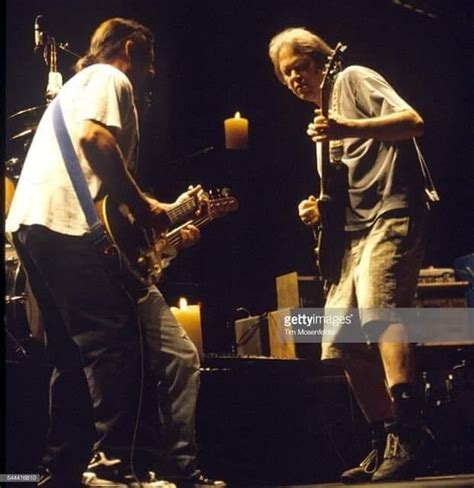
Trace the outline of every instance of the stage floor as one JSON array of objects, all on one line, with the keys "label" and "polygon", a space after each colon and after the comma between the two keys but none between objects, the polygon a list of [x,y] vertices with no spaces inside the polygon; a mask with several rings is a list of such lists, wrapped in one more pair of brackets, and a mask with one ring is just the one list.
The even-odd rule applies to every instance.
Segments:
[{"label": "stage floor", "polygon": [[340,483],[307,484],[303,485],[279,485],[275,486],[263,485],[237,485],[231,484],[228,488],[339,488],[351,486],[362,488],[450,488],[474,488],[474,473],[472,474],[466,474],[445,476],[417,478],[416,480],[399,482],[383,483],[368,483],[353,485],[344,485]]}]

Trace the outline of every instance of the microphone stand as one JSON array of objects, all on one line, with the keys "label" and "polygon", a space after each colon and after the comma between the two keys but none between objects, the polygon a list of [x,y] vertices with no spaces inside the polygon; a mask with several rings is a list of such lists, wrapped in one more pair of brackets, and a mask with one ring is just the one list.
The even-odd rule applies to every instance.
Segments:
[{"label": "microphone stand", "polygon": [[205,155],[209,152],[214,150],[214,146],[208,146],[210,147],[203,148],[196,151],[188,155],[182,156],[184,157],[179,158],[167,163],[165,166],[168,167],[173,166],[177,166],[182,164],[187,163],[200,156]]},{"label": "microphone stand", "polygon": [[46,49],[47,51],[49,47],[49,66],[48,83],[45,96],[48,105],[58,94],[63,84],[62,76],[57,67],[57,47],[55,38],[51,37],[48,40]]},{"label": "microphone stand", "polygon": [[73,56],[78,59],[80,59],[81,56],[75,52],[70,49],[69,48],[69,43],[65,42],[67,43],[61,43],[57,44],[57,47],[61,50]]},{"label": "microphone stand", "polygon": [[62,74],[58,71],[57,62],[57,55],[58,49],[71,55],[78,59],[81,56],[69,48],[69,43],[65,42],[57,42],[55,37],[45,33],[43,29],[39,30],[39,18],[45,18],[40,14],[35,20],[35,51],[42,45],[43,47],[43,57],[45,64],[49,67],[48,82],[45,97],[48,105],[58,94],[62,87],[63,83]]}]

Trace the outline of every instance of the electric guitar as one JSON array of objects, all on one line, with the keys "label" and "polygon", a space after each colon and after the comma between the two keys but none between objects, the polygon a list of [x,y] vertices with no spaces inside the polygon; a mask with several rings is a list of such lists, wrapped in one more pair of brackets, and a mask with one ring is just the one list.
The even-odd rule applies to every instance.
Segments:
[{"label": "electric guitar", "polygon": [[[224,198],[225,202],[210,203],[208,195],[204,193],[200,197],[194,196],[187,199],[165,211],[165,214],[161,228],[157,227],[151,231],[139,225],[125,205],[119,204],[108,195],[96,203],[98,214],[110,238],[120,253],[130,272],[143,284],[148,286],[158,281],[173,249],[173,244],[179,244],[180,236],[176,229],[167,233],[168,228],[194,217],[190,222],[198,222],[202,225],[213,219],[215,215],[219,216],[219,208],[223,209],[227,203],[230,208],[231,202],[237,201],[233,198]],[[177,228],[181,230],[183,226]]]},{"label": "electric guitar", "polygon": [[[316,227],[316,234],[317,246],[315,251],[318,268],[323,279],[331,283],[337,283],[340,277],[342,260],[344,248],[345,211],[348,197],[347,182],[347,167],[341,162],[331,162],[330,153],[330,143],[324,143],[320,152],[316,146],[320,162],[320,170],[321,174],[320,191],[318,202],[318,208],[320,215],[320,219]],[[339,42],[332,55],[328,58],[320,88],[320,107],[322,115],[328,118],[331,92],[337,75],[341,68],[342,53],[347,48]],[[342,151],[342,143],[339,143],[339,150]],[[338,143],[334,141],[334,147]]]},{"label": "electric guitar", "polygon": [[161,222],[152,229],[146,229],[139,225],[126,205],[116,202],[109,194],[96,203],[97,212],[111,240],[120,253],[120,257],[126,264],[131,273],[142,283],[148,286],[155,282],[159,277],[161,272],[161,256],[166,243],[166,232],[169,227],[182,222],[198,212],[203,199],[196,196],[187,198],[180,203],[175,205],[163,212]]}]

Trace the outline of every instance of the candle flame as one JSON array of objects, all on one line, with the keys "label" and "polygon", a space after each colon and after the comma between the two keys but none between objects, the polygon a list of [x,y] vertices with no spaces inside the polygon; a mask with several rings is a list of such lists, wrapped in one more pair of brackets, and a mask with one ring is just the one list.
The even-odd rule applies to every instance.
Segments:
[{"label": "candle flame", "polygon": [[179,300],[179,308],[182,310],[186,309],[188,305],[188,302],[186,298],[182,297],[180,297]]},{"label": "candle flame", "polygon": [[239,111],[237,111],[234,116],[234,118],[239,119],[241,118],[241,115]]}]

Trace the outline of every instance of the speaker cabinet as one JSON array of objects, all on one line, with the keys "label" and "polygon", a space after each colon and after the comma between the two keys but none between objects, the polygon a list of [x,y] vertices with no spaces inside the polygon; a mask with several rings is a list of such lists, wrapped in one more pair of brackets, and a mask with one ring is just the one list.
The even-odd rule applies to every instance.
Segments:
[{"label": "speaker cabinet", "polygon": [[270,348],[268,334],[268,322],[265,314],[258,316],[253,316],[235,321],[235,339],[237,356],[245,357],[246,356],[270,356]]},{"label": "speaker cabinet", "polygon": [[236,352],[238,357],[258,356],[269,357],[281,359],[308,359],[314,361],[319,359],[321,348],[320,343],[302,343],[294,341],[294,336],[283,336],[280,332],[280,321],[287,315],[291,313],[292,308],[286,308],[256,316],[235,321]]}]

